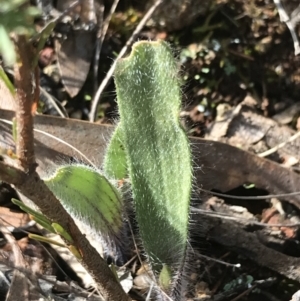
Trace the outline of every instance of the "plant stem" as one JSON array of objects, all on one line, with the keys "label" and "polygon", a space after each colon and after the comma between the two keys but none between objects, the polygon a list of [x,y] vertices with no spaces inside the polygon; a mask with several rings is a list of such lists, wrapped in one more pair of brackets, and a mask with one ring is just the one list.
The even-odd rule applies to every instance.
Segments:
[{"label": "plant stem", "polygon": [[19,161],[19,165],[24,172],[33,172],[36,167],[34,152],[33,122],[32,111],[34,96],[34,91],[32,83],[32,69],[31,64],[33,56],[33,50],[27,41],[25,36],[17,36],[15,42],[19,56],[19,62],[15,64],[15,85],[17,93],[16,94],[16,122],[17,132],[16,153]]}]

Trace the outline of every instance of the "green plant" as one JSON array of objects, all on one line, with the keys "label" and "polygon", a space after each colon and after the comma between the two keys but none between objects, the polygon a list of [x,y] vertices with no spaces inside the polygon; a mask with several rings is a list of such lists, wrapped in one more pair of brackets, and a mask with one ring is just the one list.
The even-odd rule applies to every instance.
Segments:
[{"label": "green plant", "polygon": [[[155,272],[159,274],[163,271],[159,278],[162,282],[164,288],[168,290],[171,288],[171,280],[164,279],[169,276],[174,278],[184,265],[187,247],[189,206],[192,176],[190,148],[187,137],[179,123],[179,112],[181,100],[176,64],[169,46],[162,42],[139,42],[134,45],[131,55],[127,58],[118,62],[116,67],[115,78],[120,115],[120,124],[117,130],[123,132],[123,145],[127,159],[128,173],[132,188],[136,217],[143,245]],[[165,283],[170,283],[169,288]]]},{"label": "green plant", "polygon": [[[188,139],[179,122],[179,113],[181,97],[176,62],[173,57],[170,47],[165,42],[150,42],[142,41],[136,43],[129,57],[118,61],[115,74],[115,79],[120,115],[120,121],[110,142],[103,167],[105,176],[98,171],[84,165],[68,165],[60,167],[55,173],[44,181],[74,220],[95,233],[100,232],[117,246],[122,247],[119,242],[123,221],[123,202],[119,192],[112,183],[128,178],[131,186],[136,220],[143,247],[151,265],[154,276],[161,289],[171,296],[175,296],[186,261],[188,234],[189,209],[192,175],[190,147]],[[64,235],[71,246],[73,246],[73,238],[57,224],[43,219],[38,215],[36,221],[42,220],[47,226]]]}]

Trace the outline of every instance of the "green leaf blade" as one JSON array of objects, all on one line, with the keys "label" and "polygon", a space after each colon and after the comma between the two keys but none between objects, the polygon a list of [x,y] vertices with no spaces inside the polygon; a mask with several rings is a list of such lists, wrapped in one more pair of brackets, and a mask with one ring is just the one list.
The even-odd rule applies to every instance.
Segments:
[{"label": "green leaf blade", "polygon": [[126,154],[123,143],[123,134],[121,125],[118,125],[113,134],[109,143],[104,159],[103,168],[106,176],[111,179],[117,180],[121,180],[127,178],[127,163]]},{"label": "green leaf blade", "polygon": [[[102,175],[97,171],[89,167],[81,165],[67,165],[58,168],[54,175],[44,180],[45,183],[58,199],[66,210],[73,218],[84,226],[87,231],[91,232],[91,234],[104,240],[106,244],[113,247],[119,244],[123,223],[122,215],[123,205],[122,200],[116,188]],[[99,237],[98,233],[102,235]]]},{"label": "green leaf blade", "polygon": [[118,62],[116,67],[115,80],[121,120],[120,124],[124,134],[124,142],[127,158],[129,176],[131,181],[137,221],[143,244],[155,271],[160,272],[164,265],[170,266],[173,278],[184,264],[187,249],[188,233],[189,206],[192,180],[191,154],[188,139],[179,122],[179,113],[181,101],[181,94],[177,72],[177,66],[169,46],[163,42],[148,42],[142,41],[135,44],[129,57]]}]

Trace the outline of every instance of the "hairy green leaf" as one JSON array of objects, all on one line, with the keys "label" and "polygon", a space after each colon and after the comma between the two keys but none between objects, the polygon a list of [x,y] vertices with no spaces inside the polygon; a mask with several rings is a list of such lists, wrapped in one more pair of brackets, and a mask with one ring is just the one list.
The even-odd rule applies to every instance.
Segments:
[{"label": "hairy green leaf", "polygon": [[122,130],[120,125],[118,125],[113,134],[110,141],[105,155],[103,167],[105,174],[108,178],[113,179],[120,180],[126,178],[127,174],[127,170],[126,155],[124,147],[122,140],[123,140],[123,135]]},{"label": "hairy green leaf", "polygon": [[107,244],[113,246],[118,245],[123,222],[122,217],[123,204],[118,190],[102,175],[97,171],[89,167],[81,165],[67,165],[58,168],[54,174],[48,178],[44,179],[45,183],[58,199],[67,212],[71,215],[74,220],[80,223],[89,234],[103,239]]},{"label": "hairy green leaf", "polygon": [[[181,101],[181,96],[176,64],[169,46],[163,42],[150,42],[142,41],[135,44],[129,57],[117,62],[115,74],[115,81],[120,114],[120,123],[127,160],[129,177],[131,182],[137,221],[142,242],[154,270],[159,274],[164,266],[169,268],[173,277],[179,274],[185,262],[188,237],[188,230],[189,208],[192,178],[191,156],[188,139],[179,122],[179,113]],[[167,282],[163,276],[165,286]]]}]

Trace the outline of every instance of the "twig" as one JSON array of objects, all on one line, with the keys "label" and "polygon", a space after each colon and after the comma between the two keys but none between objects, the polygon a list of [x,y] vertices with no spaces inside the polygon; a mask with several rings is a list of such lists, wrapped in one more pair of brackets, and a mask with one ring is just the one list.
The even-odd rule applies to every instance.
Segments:
[{"label": "twig", "polygon": [[154,284],[154,283],[152,280],[150,288],[146,297],[145,301],[149,301],[151,296],[151,294]]},{"label": "twig", "polygon": [[[107,32],[107,30],[113,14],[119,2],[119,0],[114,0],[114,2],[112,5],[108,15],[104,21],[99,33],[98,31],[95,54],[94,65],[94,93],[96,93],[98,85],[98,74],[100,55],[103,43],[104,40]],[[102,14],[103,16],[103,12],[102,10]]]},{"label": "twig", "polygon": [[96,113],[101,94],[109,82],[112,76],[116,66],[117,61],[125,54],[128,48],[133,42],[136,37],[142,29],[146,23],[152,15],[156,9],[164,0],[157,0],[147,12],[134,31],[131,36],[128,40],[125,45],[122,49],[109,70],[106,76],[103,80],[98,89],[92,101],[92,103],[90,115],[90,121],[93,122],[95,121]]},{"label": "twig", "polygon": [[94,58],[93,69],[93,96],[96,93],[98,85],[98,73],[99,67],[100,55],[102,47],[102,41],[104,40],[103,35],[104,20],[103,22],[104,14],[104,4],[100,2],[100,7],[98,11],[97,18],[97,29]]},{"label": "twig", "polygon": [[300,52],[300,47],[298,38],[296,33],[295,30],[296,23],[298,22],[299,16],[299,6],[292,12],[291,16],[288,15],[284,9],[280,1],[281,0],[273,0],[277,8],[279,16],[280,16],[280,21],[286,23],[287,26],[291,34],[294,44],[295,55],[298,55]]},{"label": "twig", "polygon": [[232,264],[218,259],[207,256],[202,254],[198,254],[198,256],[206,259],[210,261],[211,261],[224,265],[228,267],[239,268],[241,268],[241,264],[237,263],[239,264]]},{"label": "twig", "polygon": [[15,64],[15,85],[17,93],[16,96],[16,130],[17,134],[16,153],[19,161],[19,165],[25,173],[30,173],[34,171],[36,167],[34,152],[33,124],[32,107],[34,104],[34,91],[32,83],[33,70],[32,69],[31,64],[34,54],[30,43],[28,43],[25,36],[17,36],[15,41],[21,64]]},{"label": "twig", "polygon": [[121,268],[125,268],[126,267],[133,261],[137,258],[137,254],[135,255],[130,259],[122,266],[121,267]]},{"label": "twig", "polygon": [[257,155],[260,157],[265,157],[275,152],[279,149],[285,146],[286,144],[291,142],[295,140],[299,137],[300,137],[300,131],[296,133],[290,137],[287,141],[283,142],[268,150]]},{"label": "twig", "polygon": [[58,106],[54,97],[55,96],[50,95],[44,88],[40,86],[39,89],[40,87],[41,96],[43,96],[50,102],[53,107],[62,118],[67,118],[68,116],[68,115],[65,109],[61,110],[59,106]]},{"label": "twig", "polygon": [[263,196],[253,196],[249,197],[243,196],[239,196],[224,194],[215,192],[201,188],[198,188],[199,190],[212,195],[234,199],[247,200],[254,200],[252,199],[259,200],[264,200],[272,198],[283,198],[293,196],[300,195],[300,191],[296,192],[287,193],[281,194],[271,194]]},{"label": "twig", "polygon": [[208,215],[219,218],[223,219],[236,221],[239,222],[243,222],[247,224],[260,226],[263,227],[290,227],[288,228],[300,227],[300,223],[282,224],[268,224],[251,220],[244,218],[240,217],[236,217],[229,215],[225,213],[220,212],[216,212],[208,210],[200,209],[196,208],[192,208],[191,211],[192,212],[199,214]]},{"label": "twig", "polygon": [[287,22],[289,19],[289,17],[283,7],[280,1],[281,0],[274,0],[274,4],[276,5],[280,19],[281,22]]},{"label": "twig", "polygon": [[286,22],[285,22],[291,34],[293,41],[294,45],[295,55],[298,55],[300,52],[300,47],[298,38],[296,33],[295,30],[293,23],[289,20]]}]

